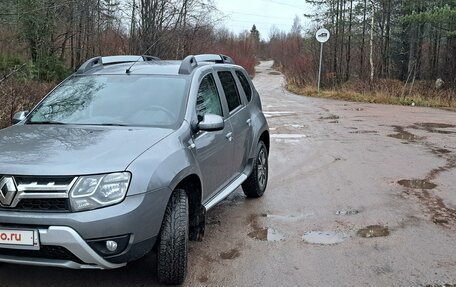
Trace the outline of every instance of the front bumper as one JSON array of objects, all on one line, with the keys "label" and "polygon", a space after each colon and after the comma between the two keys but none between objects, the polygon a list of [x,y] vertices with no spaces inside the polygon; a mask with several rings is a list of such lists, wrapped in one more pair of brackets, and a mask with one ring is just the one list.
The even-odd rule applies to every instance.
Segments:
[{"label": "front bumper", "polygon": [[32,257],[24,257],[8,255],[0,255],[0,262],[20,264],[29,265],[42,266],[61,267],[75,269],[110,269],[122,267],[126,265],[126,263],[119,263],[117,264],[109,262],[95,252],[76,231],[71,228],[62,226],[51,226],[46,229],[38,229],[40,240],[40,244],[46,246],[57,246],[65,248],[84,263],[77,262],[69,260],[57,259],[36,258]]},{"label": "front bumper", "polygon": [[[171,191],[167,188],[127,197],[123,202],[116,205],[95,210],[70,213],[44,213],[0,211],[0,226],[7,228],[22,228],[38,230],[39,236],[39,244],[43,249],[55,247],[65,249],[72,256],[51,256],[41,256],[40,252],[33,253],[33,250],[29,253],[9,248],[6,253],[0,250],[0,262],[79,269],[89,268],[94,269],[110,269],[125,266],[127,262],[135,260],[145,255],[153,246],[160,229],[164,213]],[[130,235],[128,245],[121,253],[107,256],[92,248],[89,243],[101,239],[121,236]]]}]

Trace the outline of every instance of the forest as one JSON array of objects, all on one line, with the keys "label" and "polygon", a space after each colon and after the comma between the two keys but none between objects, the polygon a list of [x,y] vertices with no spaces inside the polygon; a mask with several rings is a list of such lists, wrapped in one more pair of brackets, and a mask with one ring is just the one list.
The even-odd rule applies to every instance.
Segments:
[{"label": "forest", "polygon": [[223,27],[224,11],[219,11],[213,0],[1,0],[0,5],[0,71],[1,127],[9,125],[11,116],[18,110],[29,109],[60,81],[70,74],[87,59],[96,55],[141,54],[147,50],[147,54],[166,59],[181,59],[187,55],[199,53],[222,53],[231,56],[254,76],[254,67],[260,60],[273,59],[277,68],[285,74],[288,89],[301,94],[315,95],[320,46],[315,37],[315,31],[322,26],[331,31],[331,38],[324,46],[324,54],[322,80],[323,91],[321,96],[361,101],[443,107],[455,107],[456,89],[456,0],[303,0],[315,7],[312,12],[298,10],[291,28],[286,32],[273,27],[268,35],[260,35],[253,22],[244,32],[237,34],[230,32],[229,27]]}]

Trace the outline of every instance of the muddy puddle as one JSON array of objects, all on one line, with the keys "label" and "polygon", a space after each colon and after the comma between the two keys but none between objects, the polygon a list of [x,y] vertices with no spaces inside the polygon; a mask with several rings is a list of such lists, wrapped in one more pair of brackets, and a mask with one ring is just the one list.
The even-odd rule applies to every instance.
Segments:
[{"label": "muddy puddle", "polygon": [[404,179],[398,181],[398,184],[405,187],[415,189],[434,189],[437,185],[433,183],[426,180],[415,179],[409,180]]},{"label": "muddy puddle", "polygon": [[336,211],[336,215],[340,215],[344,216],[355,215],[360,213],[360,211],[356,209],[349,209],[345,210],[340,210]]},{"label": "muddy puddle", "polygon": [[318,119],[325,120],[336,120],[340,119],[340,117],[336,115],[331,115],[326,117],[321,117]]},{"label": "muddy puddle", "polygon": [[252,229],[253,230],[247,234],[251,238],[262,241],[275,242],[285,240],[285,236],[281,233],[274,229],[267,227],[262,226],[259,221],[260,218],[265,218],[269,216],[266,214],[251,214],[248,218],[248,223]]},{"label": "muddy puddle", "polygon": [[349,235],[342,232],[324,231],[309,231],[311,232],[306,232],[302,237],[303,240],[308,243],[312,244],[327,245],[331,245],[340,243],[344,241],[349,238]]},{"label": "muddy puddle", "polygon": [[415,141],[424,139],[424,137],[420,137],[414,134],[407,131],[402,127],[398,126],[394,126],[394,127],[396,134],[390,134],[387,136],[402,140],[411,141]]},{"label": "muddy puddle", "polygon": [[221,252],[220,255],[220,257],[221,259],[230,260],[234,259],[240,256],[241,254],[239,250],[235,248],[233,249],[231,249],[225,252]]},{"label": "muddy puddle", "polygon": [[384,226],[378,225],[371,225],[364,228],[358,230],[357,235],[364,238],[380,237],[384,237],[389,235],[390,233],[389,228]]},{"label": "muddy puddle", "polygon": [[356,131],[352,131],[349,133],[354,134],[378,134],[378,131],[370,130],[358,130]]},{"label": "muddy puddle", "polygon": [[267,74],[272,75],[281,75],[281,73],[280,72],[272,71]]},{"label": "muddy puddle", "polygon": [[271,228],[258,228],[260,229],[256,229],[249,233],[248,234],[249,237],[258,240],[263,241],[274,242],[281,241],[285,239],[285,236],[281,233]]}]

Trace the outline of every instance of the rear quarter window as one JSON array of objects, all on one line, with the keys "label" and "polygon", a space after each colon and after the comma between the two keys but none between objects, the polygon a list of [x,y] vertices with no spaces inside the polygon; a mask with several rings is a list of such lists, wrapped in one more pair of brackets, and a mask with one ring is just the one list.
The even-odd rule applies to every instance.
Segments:
[{"label": "rear quarter window", "polygon": [[239,80],[244,91],[248,101],[250,102],[252,97],[252,88],[244,73],[240,71],[236,71],[236,74],[239,79]]}]

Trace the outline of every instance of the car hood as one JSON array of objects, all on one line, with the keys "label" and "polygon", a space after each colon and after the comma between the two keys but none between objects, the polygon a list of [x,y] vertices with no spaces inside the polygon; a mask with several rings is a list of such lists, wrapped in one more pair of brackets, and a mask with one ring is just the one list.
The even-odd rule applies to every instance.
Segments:
[{"label": "car hood", "polygon": [[174,131],[170,129],[139,127],[113,127],[37,125],[16,125],[0,131],[0,175],[75,175],[92,174],[121,171],[125,170],[131,162],[146,150]]}]

